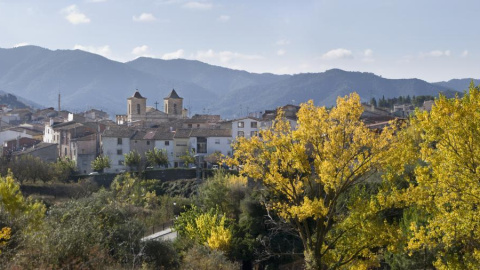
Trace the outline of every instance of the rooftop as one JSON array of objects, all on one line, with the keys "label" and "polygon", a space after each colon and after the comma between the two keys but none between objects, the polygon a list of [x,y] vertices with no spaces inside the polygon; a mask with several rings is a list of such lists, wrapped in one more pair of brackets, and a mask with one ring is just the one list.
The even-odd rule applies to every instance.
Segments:
[{"label": "rooftop", "polygon": [[166,97],[163,99],[184,99],[180,97],[179,96],[175,90],[176,89],[172,89],[171,93]]}]

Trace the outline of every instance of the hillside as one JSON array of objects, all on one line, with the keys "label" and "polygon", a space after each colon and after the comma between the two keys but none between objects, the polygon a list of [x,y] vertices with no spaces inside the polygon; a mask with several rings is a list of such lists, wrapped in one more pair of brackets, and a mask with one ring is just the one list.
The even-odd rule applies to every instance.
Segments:
[{"label": "hillside", "polygon": [[[422,80],[416,79],[386,79],[371,73],[353,72],[349,72],[337,69],[333,69],[322,73],[298,74],[284,80],[266,85],[258,86],[252,86],[237,90],[223,98],[216,109],[227,115],[239,112],[241,106],[244,110],[247,106],[249,111],[261,110],[263,108],[274,108],[280,104],[294,103],[297,104],[305,102],[311,99],[318,105],[324,105],[329,106],[334,105],[338,96],[344,96],[352,92],[357,92],[364,101],[368,101],[371,97],[381,98],[383,96],[389,98],[401,96],[428,95],[436,96],[439,92],[443,92],[450,96],[452,95],[452,91],[448,88],[442,86],[434,85]],[[228,106],[228,104],[235,104],[235,107]]]},{"label": "hillside", "polygon": [[447,81],[437,82],[433,84],[449,88],[462,93],[469,88],[470,83],[473,81],[473,82],[476,86],[480,85],[480,79],[464,78],[466,79],[454,79]]},{"label": "hillside", "polygon": [[155,101],[162,103],[163,99],[174,87],[184,99],[184,106],[194,113],[208,112],[219,113],[228,118],[239,116],[247,112],[269,109],[292,102],[296,104],[312,99],[319,105],[333,105],[337,96],[355,91],[359,93],[363,100],[368,100],[372,97],[391,97],[403,95],[435,95],[440,91],[451,93],[450,88],[457,89],[448,85],[433,84],[417,79],[390,80],[371,73],[348,72],[337,69],[329,70],[325,72],[291,75],[260,74],[214,66],[197,61],[180,59],[174,60],[164,60],[142,57],[130,62],[124,63],[113,61],[98,55],[78,50],[50,50],[34,46],[26,46],[9,49],[0,49],[0,89],[34,101],[44,106],[57,106],[58,93],[62,94],[62,108],[74,111],[83,110],[93,107],[106,111],[111,115],[124,114],[126,109],[126,100],[137,89],[146,97],[148,106],[154,106]]},{"label": "hillside", "polygon": [[53,51],[33,46],[26,46],[12,49],[0,49],[0,89],[23,97],[27,97],[45,106],[56,106],[59,92],[62,96],[62,107],[71,110],[83,110],[93,107],[107,111],[112,114],[125,113],[126,100],[138,87],[144,96],[150,97],[148,105],[152,106],[155,101],[161,101],[169,92],[173,83],[180,89],[183,95],[187,96],[191,99],[202,101],[207,101],[209,96],[213,96],[211,92],[195,85],[183,82],[178,82],[147,74],[132,68],[122,63],[110,60],[101,56],[77,50],[61,50]]}]

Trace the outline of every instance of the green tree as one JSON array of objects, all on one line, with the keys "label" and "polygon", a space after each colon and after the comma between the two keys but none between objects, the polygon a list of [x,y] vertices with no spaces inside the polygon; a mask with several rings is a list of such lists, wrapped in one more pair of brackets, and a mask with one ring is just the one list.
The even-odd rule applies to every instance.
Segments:
[{"label": "green tree", "polygon": [[51,181],[52,177],[51,170],[51,165],[45,162],[41,159],[39,157],[35,157],[31,155],[22,155],[11,160],[9,165],[15,178],[22,183],[29,180],[35,182],[39,180],[43,182]]},{"label": "green tree", "polygon": [[152,150],[147,151],[146,156],[147,160],[150,165],[159,166],[163,166],[168,167],[168,155],[166,150],[164,149],[159,149],[155,148]]},{"label": "green tree", "polygon": [[75,173],[76,169],[76,165],[74,161],[67,159],[61,159],[51,165],[53,170],[53,177],[55,181],[61,182],[65,182],[69,180],[71,176]]},{"label": "green tree", "polygon": [[137,171],[140,171],[140,167],[142,162],[142,158],[140,154],[137,151],[133,150],[128,153],[124,154],[124,161],[125,165],[129,166],[131,171],[133,171],[135,167]]},{"label": "green tree", "polygon": [[128,205],[121,204],[113,198],[108,191],[102,191],[90,197],[77,200],[72,200],[51,207],[43,225],[34,237],[30,238],[27,249],[23,249],[22,256],[17,259],[19,269],[30,268],[34,262],[36,268],[45,269],[49,268],[56,269],[104,269],[108,268],[121,269],[128,267],[134,269],[140,266],[139,254],[142,246],[140,240],[144,233],[144,227],[136,217],[138,210]]},{"label": "green tree", "polygon": [[91,166],[94,171],[101,172],[106,168],[110,168],[111,164],[110,158],[107,156],[98,156],[96,159],[91,162]]},{"label": "green tree", "polygon": [[191,164],[195,164],[195,158],[193,154],[188,150],[186,150],[185,154],[180,157],[180,158],[183,162],[184,163],[184,167],[188,167]]},{"label": "green tree", "polygon": [[393,138],[393,131],[387,127],[381,134],[370,131],[360,119],[362,108],[359,95],[353,94],[348,97],[337,99],[337,106],[328,111],[323,107],[315,107],[312,101],[302,105],[298,115],[297,130],[291,130],[289,123],[283,120],[280,112],[272,129],[261,132],[261,136],[248,139],[240,138],[234,148],[234,164],[243,166],[242,173],[261,181],[265,188],[268,210],[272,210],[295,228],[303,243],[305,259],[307,269],[315,269],[347,267],[361,269],[379,265],[379,259],[373,249],[383,247],[395,233],[378,215],[379,209],[369,194],[364,191],[362,187],[379,165]]}]

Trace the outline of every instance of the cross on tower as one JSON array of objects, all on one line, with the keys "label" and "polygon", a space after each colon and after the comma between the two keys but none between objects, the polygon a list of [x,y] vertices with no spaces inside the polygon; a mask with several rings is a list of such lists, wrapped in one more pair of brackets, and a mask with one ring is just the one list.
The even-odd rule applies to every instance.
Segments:
[{"label": "cross on tower", "polygon": [[158,110],[157,106],[159,103],[157,101],[154,103],[156,107],[156,110]]}]

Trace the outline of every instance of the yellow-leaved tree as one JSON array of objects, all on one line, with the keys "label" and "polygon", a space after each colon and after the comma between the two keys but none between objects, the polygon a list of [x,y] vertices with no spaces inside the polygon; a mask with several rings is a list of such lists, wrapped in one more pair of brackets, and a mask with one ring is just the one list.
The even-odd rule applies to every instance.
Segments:
[{"label": "yellow-leaved tree", "polygon": [[[46,209],[44,204],[34,201],[30,198],[25,198],[20,191],[20,185],[15,179],[10,170],[6,176],[0,176],[0,252],[3,256],[0,256],[0,264],[5,263],[3,260],[9,261],[17,251],[15,248],[11,248],[10,242],[13,242],[15,247],[20,246],[24,244],[23,240],[28,236],[34,236],[43,221]],[[3,249],[4,253],[2,253],[1,249]]]},{"label": "yellow-leaved tree", "polygon": [[386,223],[379,214],[381,208],[365,190],[370,177],[376,170],[394,137],[392,128],[387,128],[381,132],[370,130],[360,119],[363,110],[357,93],[346,97],[337,99],[337,105],[330,110],[314,106],[312,101],[301,105],[296,130],[291,130],[290,125],[280,112],[271,129],[262,131],[259,136],[249,139],[239,138],[234,147],[234,158],[229,162],[241,166],[241,173],[260,181],[268,192],[266,202],[267,209],[272,210],[295,228],[303,243],[306,269],[325,269],[346,268],[365,269],[379,264],[379,259],[374,249],[384,247],[395,233],[395,228]]},{"label": "yellow-leaved tree", "polygon": [[193,205],[191,210],[182,213],[175,222],[175,230],[179,232],[181,235],[189,238],[200,244],[207,246],[212,249],[227,252],[230,248],[233,234],[230,228],[227,227],[225,214],[220,215],[217,208],[214,212],[212,208],[210,211],[203,213]]},{"label": "yellow-leaved tree", "polygon": [[427,249],[436,250],[436,260],[433,265],[439,269],[480,269],[480,217],[479,213],[480,199],[480,89],[471,84],[469,91],[464,97],[451,99],[441,96],[435,103],[430,112],[418,112],[412,122],[411,128],[417,133],[420,163],[415,169],[415,180],[410,182],[408,188],[398,192],[400,200],[404,200],[406,204],[417,208],[427,213],[426,221],[410,223],[410,228],[412,235],[408,243],[408,248],[412,251]]}]

